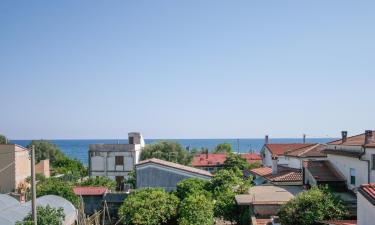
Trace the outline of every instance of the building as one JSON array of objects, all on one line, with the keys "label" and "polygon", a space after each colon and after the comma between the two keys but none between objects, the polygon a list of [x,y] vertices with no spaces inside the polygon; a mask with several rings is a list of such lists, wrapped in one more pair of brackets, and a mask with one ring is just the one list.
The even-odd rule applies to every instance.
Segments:
[{"label": "building", "polygon": [[25,179],[31,175],[31,164],[29,156],[29,150],[21,146],[13,144],[2,144],[0,147],[0,193],[14,192],[20,184],[25,182]]},{"label": "building", "polygon": [[374,183],[372,184],[365,184],[360,186],[358,190],[358,193],[357,198],[358,204],[357,219],[358,225],[363,225],[374,224],[375,222],[375,185]]},{"label": "building", "polygon": [[207,171],[183,165],[154,158],[140,162],[136,165],[137,187],[138,188],[159,187],[169,191],[176,189],[177,183],[185,179],[192,178],[197,178],[201,179],[208,180],[212,177],[211,173]]},{"label": "building", "polygon": [[108,190],[106,187],[93,187],[90,186],[86,187],[74,187],[73,190],[76,195],[79,196],[84,205],[84,213],[87,215],[91,215],[103,209],[102,204],[104,197],[106,194]]},{"label": "building", "polygon": [[291,168],[302,169],[302,164],[303,160],[312,159],[319,159],[326,158],[326,154],[322,151],[325,149],[325,145],[314,143],[308,143],[310,144],[302,143],[292,143],[270,144],[266,143],[263,147],[260,153],[262,158],[262,165],[266,167],[272,166],[273,158],[277,158],[277,164]]},{"label": "building", "polygon": [[134,167],[139,161],[140,154],[142,149],[145,145],[144,140],[141,134],[133,132],[128,134],[128,144],[93,144],[89,146],[89,176],[104,176],[116,180],[119,189],[121,188],[124,180],[133,169]]},{"label": "building", "polygon": [[[227,153],[208,153],[206,154],[199,154],[195,155],[192,161],[192,166],[201,169],[211,172],[215,172],[216,171],[224,166],[224,163],[227,157]],[[261,158],[259,154],[251,153],[241,153],[240,156],[244,158],[250,163],[254,163],[261,162]]]},{"label": "building", "polygon": [[375,183],[375,144],[374,131],[368,130],[363,133],[356,136],[348,137],[348,131],[342,131],[342,138],[338,140],[328,143],[326,148],[323,152],[327,154],[327,158],[334,166],[345,178],[348,188],[354,191],[363,184],[371,183]]},{"label": "building", "polygon": [[293,186],[302,186],[303,182],[303,178],[302,171],[299,169],[290,168],[276,165],[273,167],[263,167],[257,168],[250,170],[250,174],[256,177],[253,181],[254,185],[259,185],[269,183],[278,186],[284,185]]}]

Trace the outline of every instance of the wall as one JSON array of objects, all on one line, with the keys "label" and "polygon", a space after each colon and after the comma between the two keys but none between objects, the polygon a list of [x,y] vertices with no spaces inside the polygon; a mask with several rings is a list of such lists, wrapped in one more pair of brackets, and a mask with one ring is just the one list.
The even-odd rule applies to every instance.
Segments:
[{"label": "wall", "polygon": [[47,158],[46,160],[42,160],[37,164],[35,166],[35,171],[36,173],[41,174],[48,178],[49,176],[50,178],[50,170],[49,161]]},{"label": "wall", "polygon": [[357,224],[360,225],[367,225],[374,224],[375,218],[375,206],[368,201],[361,193],[358,193],[357,198],[358,203],[357,214]]},{"label": "wall", "polygon": [[267,167],[271,167],[272,165],[272,155],[270,151],[269,152],[268,148],[265,147],[264,146],[262,151],[264,151],[265,156],[262,160],[262,162],[263,166]]},{"label": "wall", "polygon": [[16,188],[15,187],[15,170],[14,159],[15,155],[14,153],[15,149],[15,145],[0,145],[0,171],[1,169],[0,176],[0,193],[6,193],[11,191]]},{"label": "wall", "polygon": [[29,158],[29,154],[28,150],[18,146],[16,146],[15,161],[15,187],[17,188],[19,183],[24,183],[26,178],[31,176],[31,159]]}]

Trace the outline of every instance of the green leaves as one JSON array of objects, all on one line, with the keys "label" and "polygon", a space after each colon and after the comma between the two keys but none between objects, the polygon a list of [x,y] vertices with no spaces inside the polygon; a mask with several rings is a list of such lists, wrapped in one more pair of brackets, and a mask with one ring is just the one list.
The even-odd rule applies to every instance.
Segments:
[{"label": "green leaves", "polygon": [[227,143],[221,143],[223,144],[219,144],[215,147],[214,152],[215,153],[232,153],[232,148],[231,144]]},{"label": "green leaves", "polygon": [[203,195],[204,194],[196,193],[190,195],[183,199],[180,205],[179,209],[179,213],[178,224],[181,225],[211,225],[214,223],[213,212],[214,205],[212,200]]},{"label": "green leaves", "polygon": [[177,214],[177,209],[179,202],[178,198],[172,194],[167,193],[162,189],[153,189],[142,189],[131,193],[120,208],[119,211],[119,215],[122,220],[124,224],[141,225],[152,225],[165,224],[169,221],[175,218]]},{"label": "green leaves", "polygon": [[109,178],[105,177],[97,176],[99,177],[90,177],[77,185],[84,186],[95,186],[106,187],[109,189],[115,189],[116,185],[116,182],[113,180]]},{"label": "green leaves", "polygon": [[48,141],[44,140],[33,140],[27,147],[27,148],[31,148],[33,145],[35,148],[35,154],[36,162],[38,162],[42,160],[49,159],[51,163],[54,163],[56,160],[63,159],[65,156],[56,145],[53,144]]},{"label": "green leaves", "polygon": [[186,179],[182,181],[180,181],[177,185],[176,194],[179,199],[182,200],[187,197],[194,194],[201,194],[208,197],[209,198],[211,198],[211,193],[207,190],[209,186],[209,182],[208,181],[196,178],[189,178],[191,179]]},{"label": "green leaves", "polygon": [[[64,219],[65,219],[65,215],[63,209],[61,207],[57,209],[53,208],[48,205],[46,207],[38,206],[37,209],[37,224],[40,225],[61,225]],[[17,225],[32,225],[34,224],[32,220],[32,215],[30,212],[24,219],[23,221],[20,221],[15,224]]]},{"label": "green leaves", "polygon": [[152,158],[156,158],[168,161],[175,162],[180,164],[187,165],[190,163],[192,158],[190,154],[179,144],[175,142],[174,142],[163,141],[159,142],[147,145],[142,151],[140,157],[141,160],[144,160]]},{"label": "green leaves", "polygon": [[279,212],[279,216],[282,224],[289,225],[297,224],[304,225],[312,225],[317,223],[317,221],[336,219],[342,219],[347,213],[346,209],[339,199],[333,196],[333,194],[329,191],[327,187],[321,187],[313,186],[309,191],[301,193],[282,207]]},{"label": "green leaves", "polygon": [[0,144],[6,144],[7,143],[7,139],[6,136],[0,134]]}]

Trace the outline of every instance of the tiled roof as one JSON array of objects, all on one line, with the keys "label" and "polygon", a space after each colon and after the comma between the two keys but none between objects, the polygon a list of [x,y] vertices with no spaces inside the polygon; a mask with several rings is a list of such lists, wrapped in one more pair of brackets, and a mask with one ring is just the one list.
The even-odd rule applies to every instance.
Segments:
[{"label": "tiled roof", "polygon": [[[192,161],[192,166],[196,167],[213,166],[222,166],[224,163],[226,159],[227,155],[226,153],[211,153],[207,154],[201,154],[195,155]],[[251,153],[243,153],[245,154],[240,154],[241,156],[242,157],[246,159],[249,163],[253,163],[259,161],[261,161],[261,158],[259,154]]]},{"label": "tiled roof", "polygon": [[326,153],[322,152],[326,147],[325,145],[321,144],[315,144],[309,146],[296,149],[285,152],[284,155],[298,157],[303,157],[301,158],[308,157],[326,157]]},{"label": "tiled roof", "polygon": [[314,145],[316,144],[312,143],[308,144],[294,143],[289,143],[287,144],[266,144],[266,148],[268,148],[274,156],[275,155],[281,155],[285,153],[285,152],[292,151],[302,148],[303,148]]},{"label": "tiled roof", "polygon": [[265,225],[272,224],[272,220],[270,219],[256,219],[256,225]]},{"label": "tiled roof", "polygon": [[303,166],[309,171],[316,181],[345,181],[345,178],[338,172],[336,170],[328,160],[309,160],[303,162]]},{"label": "tiled roof", "polygon": [[358,191],[369,201],[374,205],[375,205],[375,183],[371,183],[373,184],[365,184],[361,185]]},{"label": "tiled roof", "polygon": [[340,155],[344,156],[357,158],[361,156],[364,153],[359,151],[354,151],[339,149],[325,149],[324,148],[323,153],[327,154]]},{"label": "tiled roof", "polygon": [[332,220],[328,221],[323,221],[321,222],[325,224],[340,225],[357,225],[357,221],[355,220]]},{"label": "tiled roof", "polygon": [[73,190],[76,195],[83,196],[100,196],[105,194],[108,190],[106,187],[74,187]]},{"label": "tiled roof", "polygon": [[[365,133],[363,133],[361,134],[349,137],[348,136],[345,142],[342,142],[342,139],[341,139],[328,143],[330,145],[335,145],[354,146],[363,146],[365,143]],[[367,147],[375,147],[375,131],[372,131],[373,133],[372,137],[369,140],[368,144],[364,145]]]},{"label": "tiled roof", "polygon": [[278,167],[278,173],[276,174],[272,174],[272,168],[268,167],[264,167],[253,169],[250,172],[259,176],[263,177],[268,180],[272,182],[287,182],[285,183],[292,182],[302,182],[302,174],[301,170],[290,168],[279,166]]},{"label": "tiled roof", "polygon": [[177,169],[182,170],[193,173],[211,177],[212,175],[210,172],[203,170],[187,166],[176,163],[171,162],[158,159],[154,158],[146,160],[139,162],[136,166],[136,167],[149,163],[159,164],[160,165]]}]

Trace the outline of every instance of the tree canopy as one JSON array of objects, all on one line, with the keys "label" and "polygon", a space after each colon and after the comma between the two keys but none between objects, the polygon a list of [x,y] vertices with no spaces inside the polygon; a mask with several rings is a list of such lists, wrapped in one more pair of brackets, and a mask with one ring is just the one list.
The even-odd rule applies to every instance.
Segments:
[{"label": "tree canopy", "polygon": [[140,157],[141,160],[144,160],[152,158],[156,158],[168,161],[175,162],[180,164],[187,165],[191,162],[192,158],[191,156],[179,143],[166,141],[161,141],[159,142],[147,145],[146,146],[142,151]]},{"label": "tree canopy", "polygon": [[146,189],[142,189],[131,193],[121,206],[119,210],[119,215],[123,223],[127,225],[154,225],[165,224],[176,217],[177,213],[177,208],[179,203],[179,199],[175,195],[168,193],[162,189],[154,188],[148,188]]},{"label": "tree canopy", "polygon": [[224,168],[228,169],[232,169],[237,168],[242,171],[243,170],[247,169],[251,166],[250,165],[245,158],[241,157],[241,155],[232,153],[228,154],[227,153],[227,157],[225,161],[224,162]]},{"label": "tree canopy", "polygon": [[0,144],[6,144],[7,143],[7,139],[6,136],[0,134]]},{"label": "tree canopy", "polygon": [[37,196],[51,195],[55,195],[60,196],[71,202],[74,206],[78,207],[79,205],[79,200],[78,196],[76,196],[71,185],[56,178],[49,178],[37,183],[36,192]]},{"label": "tree canopy", "polygon": [[35,148],[35,159],[37,163],[42,160],[49,159],[52,164],[57,160],[63,159],[65,156],[56,145],[53,144],[46,140],[34,140],[26,147],[30,149],[33,145]]},{"label": "tree canopy", "polygon": [[342,219],[346,214],[347,216],[347,211],[341,201],[337,198],[329,191],[327,187],[320,187],[314,186],[310,190],[301,193],[284,205],[281,208],[278,214],[280,218],[281,223],[287,225],[292,225],[296,224],[303,225],[312,225],[317,224],[318,221],[337,219]]},{"label": "tree canopy", "polygon": [[201,194],[205,196],[210,198],[211,197],[211,193],[207,190],[209,186],[209,182],[205,180],[197,178],[190,178],[181,181],[177,183],[176,194],[179,199],[182,200],[187,197],[194,194]]},{"label": "tree canopy", "polygon": [[193,194],[188,196],[182,200],[179,208],[178,217],[178,225],[211,225],[214,223],[213,212],[214,205],[212,200],[203,195],[204,194]]},{"label": "tree canopy", "polygon": [[232,151],[232,145],[228,143],[222,143],[220,144],[219,144],[215,147],[214,152],[215,153],[231,153]]},{"label": "tree canopy", "polygon": [[97,177],[91,177],[78,184],[81,186],[101,186],[106,187],[109,189],[115,189],[116,185],[116,183],[115,181],[111,179],[106,177],[99,176]]},{"label": "tree canopy", "polygon": [[[48,205],[46,207],[38,206],[37,207],[37,224],[40,225],[61,225],[64,219],[65,219],[65,215],[63,209],[61,207],[57,209],[53,208]],[[31,212],[22,220],[24,221],[19,221],[15,224],[17,225],[34,225],[34,224]]]}]

